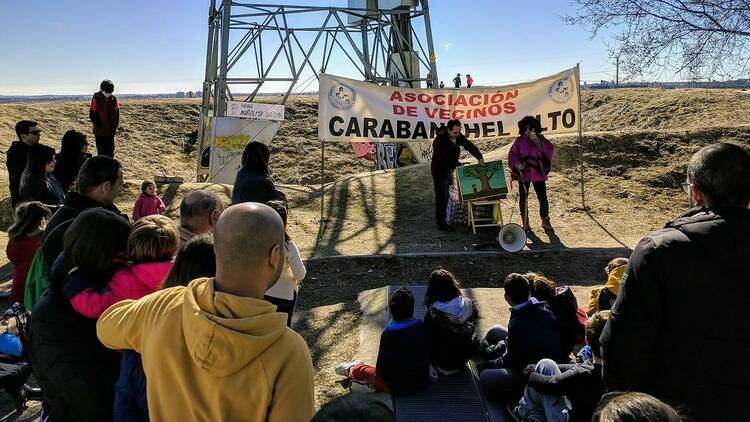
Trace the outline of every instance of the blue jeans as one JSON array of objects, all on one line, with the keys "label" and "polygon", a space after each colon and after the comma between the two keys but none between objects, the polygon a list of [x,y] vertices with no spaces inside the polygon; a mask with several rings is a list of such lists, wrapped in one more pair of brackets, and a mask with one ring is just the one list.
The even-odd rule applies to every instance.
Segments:
[{"label": "blue jeans", "polygon": [[[480,386],[487,397],[494,400],[502,400],[507,399],[512,396],[514,392],[518,391],[516,397],[520,394],[520,390],[523,380],[522,373],[516,370],[503,368],[492,368],[483,370],[480,374]],[[508,334],[508,329],[502,326],[497,325],[490,328],[485,336],[484,340],[492,346],[506,340]]]},{"label": "blue jeans", "polygon": [[[567,422],[569,418],[569,412],[571,408],[567,399],[565,396],[557,396],[539,393],[533,386],[526,386],[523,398],[520,400],[516,411],[518,415],[527,421],[538,422]],[[561,372],[558,366],[553,360],[547,359],[542,359],[537,364],[535,368],[535,372],[549,376],[559,375]]]}]

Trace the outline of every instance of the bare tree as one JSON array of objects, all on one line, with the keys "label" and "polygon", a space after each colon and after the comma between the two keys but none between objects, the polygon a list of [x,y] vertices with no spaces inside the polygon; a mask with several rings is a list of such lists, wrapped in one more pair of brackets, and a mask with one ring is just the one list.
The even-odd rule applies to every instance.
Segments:
[{"label": "bare tree", "polygon": [[750,58],[750,0],[573,0],[573,4],[578,6],[578,14],[562,18],[567,24],[583,26],[593,37],[607,33],[616,41],[609,45],[610,55],[620,57],[620,66],[629,79],[662,76],[670,72],[691,80],[702,79],[746,77]]}]

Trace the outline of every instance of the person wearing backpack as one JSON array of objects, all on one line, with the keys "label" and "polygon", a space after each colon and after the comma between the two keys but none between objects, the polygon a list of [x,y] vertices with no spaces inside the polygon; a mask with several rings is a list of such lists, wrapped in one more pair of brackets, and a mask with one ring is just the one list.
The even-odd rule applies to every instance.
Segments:
[{"label": "person wearing backpack", "polygon": [[[48,286],[51,276],[52,265],[63,250],[63,241],[65,232],[79,214],[85,210],[93,208],[103,208],[113,212],[128,221],[128,217],[113,204],[120,191],[123,180],[123,173],[121,165],[116,159],[105,156],[96,156],[86,161],[81,168],[78,177],[78,191],[70,191],[67,195],[64,203],[52,217],[48,223],[43,233],[41,246],[37,251],[32,261],[27,278],[24,304],[27,309],[32,309],[36,301]],[[62,262],[59,269],[67,273],[73,266],[68,262]]]}]

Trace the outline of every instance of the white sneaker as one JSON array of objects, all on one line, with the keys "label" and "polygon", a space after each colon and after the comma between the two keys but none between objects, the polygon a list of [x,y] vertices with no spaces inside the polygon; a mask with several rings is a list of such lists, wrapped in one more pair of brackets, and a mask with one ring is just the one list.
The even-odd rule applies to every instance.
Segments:
[{"label": "white sneaker", "polygon": [[335,366],[335,370],[336,374],[347,377],[349,376],[349,372],[352,367],[356,365],[364,363],[363,361],[359,360],[355,360],[353,361],[340,363]]},{"label": "white sneaker", "polygon": [[357,380],[351,380],[350,385],[350,391],[360,393],[374,393],[378,391],[373,385],[365,383],[361,381]]}]

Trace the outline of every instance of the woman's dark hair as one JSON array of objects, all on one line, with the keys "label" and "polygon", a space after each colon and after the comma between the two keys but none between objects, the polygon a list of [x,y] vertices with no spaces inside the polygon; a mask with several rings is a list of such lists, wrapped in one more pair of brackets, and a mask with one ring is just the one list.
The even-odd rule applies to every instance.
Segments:
[{"label": "woman's dark hair", "polygon": [[592,416],[592,422],[681,422],[682,419],[677,411],[665,403],[650,395],[639,392],[611,392],[603,396]]},{"label": "woman's dark hair", "polygon": [[511,273],[505,278],[503,287],[508,298],[515,304],[520,304],[526,302],[529,298],[531,288],[529,280],[524,275],[516,273]]},{"label": "woman's dark hair", "polygon": [[461,295],[459,283],[453,274],[447,270],[443,269],[436,269],[429,276],[427,289],[424,303],[426,307],[436,302],[447,302]]},{"label": "woman's dark hair", "polygon": [[23,174],[23,180],[29,175],[46,175],[46,170],[45,168],[48,163],[54,159],[55,152],[54,148],[40,144],[34,144],[29,147],[27,159],[27,164]]},{"label": "woman's dark hair", "polygon": [[9,227],[8,231],[9,239],[13,240],[27,237],[31,237],[42,232],[40,226],[43,219],[49,220],[51,214],[51,210],[42,203],[38,201],[20,203],[16,208],[14,214],[14,223]]},{"label": "woman's dark hair", "polygon": [[325,404],[312,418],[310,422],[358,422],[362,421],[375,422],[395,422],[396,420],[394,415],[390,408],[382,402],[362,393],[350,393],[350,394],[336,398]]},{"label": "woman's dark hair", "polygon": [[61,147],[60,154],[66,156],[71,156],[73,157],[81,155],[83,147],[87,144],[87,139],[86,135],[76,130],[71,129],[64,134],[61,143]]},{"label": "woman's dark hair", "polygon": [[125,252],[127,248],[130,226],[129,222],[117,214],[102,208],[95,208],[82,211],[65,232],[63,244],[66,258],[93,282],[96,287],[104,287],[109,281],[112,275],[118,266],[124,259]]},{"label": "woman's dark hair", "polygon": [[209,234],[203,234],[194,237],[190,240],[181,246],[170,270],[162,284],[162,288],[168,288],[178,286],[185,286],[191,281],[198,278],[207,277],[214,277],[216,272],[216,267],[213,237]]},{"label": "woman's dark hair", "polygon": [[549,279],[540,273],[529,272],[524,274],[523,274],[529,281],[530,294],[540,301],[551,302],[555,296],[557,286],[555,282]]},{"label": "woman's dark hair", "polygon": [[264,175],[268,175],[269,173],[270,150],[266,145],[259,142],[249,142],[246,146],[243,152],[242,161],[242,167],[257,173]]},{"label": "woman's dark hair", "polygon": [[[274,209],[278,213],[282,220],[285,228],[287,225],[287,208],[285,202],[281,200],[272,200],[267,202],[266,201],[266,205]],[[289,242],[290,238],[288,233],[285,229],[285,241]]]},{"label": "woman's dark hair", "polygon": [[524,135],[527,128],[532,128],[537,135],[541,134],[542,130],[540,122],[535,117],[531,116],[524,116],[518,123],[519,135]]}]

